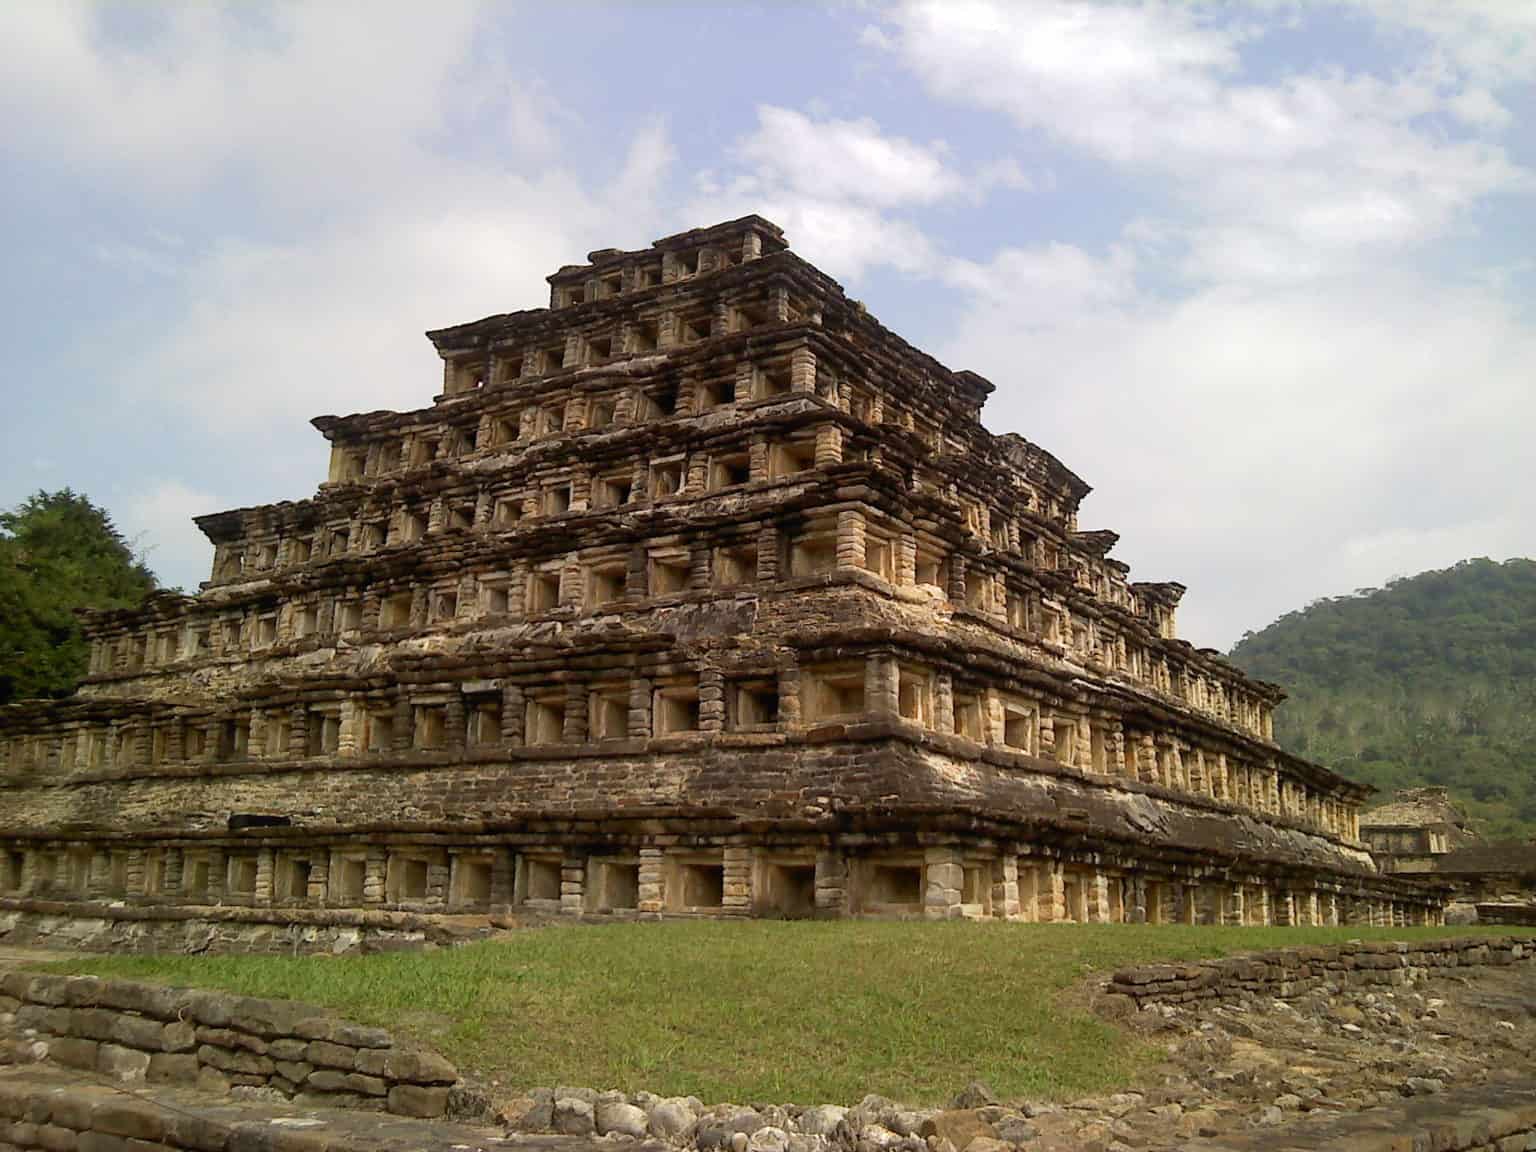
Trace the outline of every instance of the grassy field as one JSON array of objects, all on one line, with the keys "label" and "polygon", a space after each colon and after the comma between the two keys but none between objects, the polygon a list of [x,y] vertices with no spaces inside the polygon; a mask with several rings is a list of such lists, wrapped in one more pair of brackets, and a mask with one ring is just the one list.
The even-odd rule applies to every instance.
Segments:
[{"label": "grassy field", "polygon": [[975,1078],[1007,1097],[1066,1098],[1122,1085],[1156,1058],[1154,1052],[1060,997],[1085,976],[1129,963],[1195,959],[1283,945],[1466,934],[1468,929],[1230,928],[756,921],[552,926],[453,950],[360,957],[79,957],[55,966],[68,970],[226,989],[325,1004],[350,1018],[403,1030],[507,1088],[562,1084],[697,1095],[707,1101],[852,1103],[869,1091],[917,1104],[941,1101]]}]

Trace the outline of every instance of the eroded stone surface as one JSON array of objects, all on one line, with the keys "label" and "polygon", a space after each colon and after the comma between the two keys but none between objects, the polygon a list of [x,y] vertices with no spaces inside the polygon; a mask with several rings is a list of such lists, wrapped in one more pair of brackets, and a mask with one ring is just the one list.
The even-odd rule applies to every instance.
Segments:
[{"label": "eroded stone surface", "polygon": [[[0,1147],[56,1150],[91,1149],[116,1152],[170,1148],[212,1152],[235,1149],[249,1152],[489,1152],[521,1149],[527,1152],[583,1152],[603,1146],[594,1141],[548,1136],[508,1135],[498,1129],[334,1109],[257,1101],[216,1102],[189,1092],[164,1089],[111,1090],[79,1081],[63,1071],[36,1068],[0,1070]],[[661,1145],[629,1143],[640,1152],[660,1152]]]},{"label": "eroded stone surface", "polygon": [[[397,1045],[391,1032],[331,1018],[312,1005],[212,992],[0,969],[0,987],[18,993],[0,1002],[0,1064],[48,1063],[95,1072],[100,1078],[126,1083],[194,1085],[211,1095],[235,1094],[262,1099],[303,1099],[320,1105],[378,1109],[415,1117],[436,1118],[447,1113],[450,1089],[458,1080],[457,1069],[436,1053]],[[352,1041],[360,1047],[317,1037]],[[99,1006],[63,1008],[68,1004]]]},{"label": "eroded stone surface", "polygon": [[906,916],[1054,921],[1308,924],[1436,921],[1439,894],[1377,873],[1357,836],[1364,788],[1276,746],[1271,717],[1284,692],[1177,638],[1178,583],[1137,582],[1111,553],[1118,536],[1077,524],[1088,485],[1043,448],[980,424],[991,382],[944,366],[889,332],[756,216],[621,251],[604,250],[551,276],[551,305],[428,333],[445,366],[442,391],[425,409],[316,418],[333,451],[330,473],[313,498],[199,517],[216,550],[212,578],[194,597],[162,592],[140,609],[90,615],[91,675],[76,697],[0,709],[0,942],[187,951],[405,947],[484,930],[490,916]]}]

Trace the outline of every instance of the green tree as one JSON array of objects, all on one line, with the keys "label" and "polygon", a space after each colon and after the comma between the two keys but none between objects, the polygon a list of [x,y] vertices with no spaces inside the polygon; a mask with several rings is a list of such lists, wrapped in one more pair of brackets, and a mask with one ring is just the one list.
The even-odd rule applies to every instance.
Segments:
[{"label": "green tree", "polygon": [[1341,597],[1317,601],[1256,633],[1247,633],[1230,654],[1233,661],[1253,675],[1282,684],[1291,696],[1276,714],[1276,738],[1285,747],[1386,791],[1419,784],[1445,785],[1492,834],[1536,834],[1536,562],[1520,559],[1499,563],[1480,558]]},{"label": "green tree", "polygon": [[75,613],[80,608],[122,608],[138,606],[157,585],[155,576],[137,557],[104,510],[67,488],[57,492],[40,491],[10,511],[0,513],[0,704],[32,697],[60,697],[72,692],[87,669],[88,652]]}]

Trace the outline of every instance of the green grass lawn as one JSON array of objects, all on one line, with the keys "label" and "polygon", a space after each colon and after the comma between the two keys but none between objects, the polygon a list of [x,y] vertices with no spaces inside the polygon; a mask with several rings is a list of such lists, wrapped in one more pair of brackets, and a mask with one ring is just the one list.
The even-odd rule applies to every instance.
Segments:
[{"label": "green grass lawn", "polygon": [[1469,929],[1251,928],[755,921],[742,923],[681,922],[548,927],[451,950],[355,957],[79,957],[52,967],[316,1002],[356,1020],[399,1029],[437,1048],[461,1067],[496,1078],[507,1088],[562,1084],[697,1095],[707,1102],[853,1102],[874,1091],[914,1104],[940,1102],[976,1078],[1005,1097],[1066,1098],[1122,1086],[1156,1057],[1152,1050],[1059,995],[1089,974],[1137,962],[1195,959],[1284,945],[1467,934]]}]

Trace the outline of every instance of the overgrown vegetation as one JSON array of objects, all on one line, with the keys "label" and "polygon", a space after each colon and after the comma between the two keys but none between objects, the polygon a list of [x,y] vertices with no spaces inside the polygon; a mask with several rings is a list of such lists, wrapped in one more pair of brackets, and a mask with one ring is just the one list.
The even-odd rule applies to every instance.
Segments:
[{"label": "overgrown vegetation", "polygon": [[707,1101],[853,1103],[870,1091],[915,1103],[940,1103],[975,1078],[1007,1097],[1071,1097],[1123,1085],[1158,1054],[1060,995],[1088,975],[1131,963],[1205,958],[1244,950],[1360,938],[1466,934],[1467,929],[1221,928],[1176,926],[752,921],[556,926],[452,950],[359,957],[77,957],[62,965],[70,970],[208,987],[327,1004],[349,1018],[409,1031],[467,1069],[497,1077],[506,1090],[559,1083],[696,1095]]},{"label": "overgrown vegetation", "polygon": [[67,488],[54,493],[40,491],[10,511],[0,513],[0,705],[24,698],[65,696],[72,692],[87,669],[88,651],[74,613],[77,608],[121,608],[137,606],[156,586],[156,579],[116,529],[105,511]]},{"label": "overgrown vegetation", "polygon": [[1388,791],[1424,783],[1447,786],[1488,834],[1536,836],[1536,561],[1478,559],[1342,597],[1318,601],[1241,640],[1230,657],[1250,674],[1285,685],[1291,697],[1276,714],[1276,738],[1288,749]]}]

